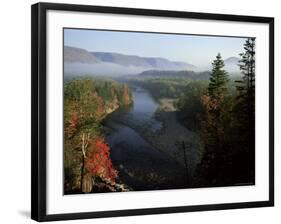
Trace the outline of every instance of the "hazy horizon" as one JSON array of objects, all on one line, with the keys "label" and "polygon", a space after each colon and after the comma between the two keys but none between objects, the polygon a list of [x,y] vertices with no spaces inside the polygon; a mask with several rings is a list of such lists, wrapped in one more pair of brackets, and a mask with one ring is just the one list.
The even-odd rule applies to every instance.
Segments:
[{"label": "hazy horizon", "polygon": [[68,46],[80,48],[93,52],[110,52],[131,55],[135,55],[143,57],[159,57],[168,59],[172,61],[179,61],[189,63],[199,67],[208,67],[219,51],[225,60],[230,57],[239,57],[239,53],[243,52],[243,44],[247,38],[241,37],[229,37],[207,36],[184,34],[143,33],[139,32],[113,31],[96,30],[74,29],[68,29],[64,29],[64,46]]}]

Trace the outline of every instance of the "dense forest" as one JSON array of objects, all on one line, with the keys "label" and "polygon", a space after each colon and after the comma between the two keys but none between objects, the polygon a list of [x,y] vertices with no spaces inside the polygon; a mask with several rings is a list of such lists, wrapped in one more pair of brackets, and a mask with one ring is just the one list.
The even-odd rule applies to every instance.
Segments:
[{"label": "dense forest", "polygon": [[[241,76],[234,76],[225,71],[225,65],[222,55],[218,52],[212,63],[212,71],[199,73],[187,71],[159,71],[151,70],[132,77],[123,77],[114,81],[110,79],[88,78],[73,79],[65,81],[64,86],[64,164],[65,194],[78,193],[117,191],[126,191],[131,188],[119,179],[118,168],[114,166],[110,156],[111,150],[107,143],[103,123],[108,116],[119,108],[133,103],[133,90],[138,96],[143,95],[143,89],[145,89],[158,107],[153,117],[147,120],[153,124],[159,122],[163,128],[158,132],[152,132],[146,129],[150,124],[137,124],[133,114],[126,117],[131,119],[123,130],[128,131],[128,127],[133,128],[128,132],[141,139],[158,153],[161,151],[176,161],[180,167],[189,167],[186,151],[186,147],[191,147],[200,152],[200,158],[196,164],[192,177],[188,174],[187,181],[182,187],[203,187],[226,186],[254,184],[255,180],[255,38],[248,38],[244,45],[244,50],[240,55],[239,67]],[[124,164],[119,164],[125,177],[125,170],[132,179],[135,173],[141,172],[141,167],[137,167],[138,172],[128,171]],[[185,136],[195,136],[186,141],[179,137],[183,131]],[[155,175],[153,171],[149,177],[150,185]],[[124,148],[130,140],[125,136]],[[167,110],[160,103],[165,99]],[[130,149],[127,153],[141,153]],[[163,179],[161,171],[156,178]],[[184,159],[184,163],[180,162],[179,157]],[[198,135],[199,143],[194,140]],[[190,153],[189,161],[194,158]],[[142,100],[139,107],[144,107]],[[138,120],[147,119],[145,116]],[[178,148],[183,151],[174,151]]]},{"label": "dense forest", "polygon": [[101,123],[107,115],[121,106],[130,104],[132,100],[131,92],[127,86],[111,80],[88,79],[76,79],[68,81],[64,84],[64,161],[65,193],[73,193],[90,192],[94,190],[96,192],[103,191],[120,191],[125,190],[123,185],[117,183],[118,172],[113,166],[110,157],[110,149],[105,140],[103,130]]},{"label": "dense forest", "polygon": [[203,83],[191,83],[186,87],[185,94],[178,102],[179,113],[184,114],[185,125],[193,127],[199,132],[204,146],[202,160],[198,165],[195,184],[197,186],[216,186],[254,184],[255,180],[255,80],[255,38],[249,38],[244,45],[244,52],[240,53],[241,59],[239,64],[242,75],[242,78],[234,81],[230,80],[229,75],[224,69],[224,62],[220,54],[218,54],[212,64],[213,68],[207,88]]},{"label": "dense forest", "polygon": [[148,90],[151,95],[157,100],[163,98],[171,98],[176,99],[181,97],[184,93],[187,84],[191,82],[192,80],[180,77],[168,76],[164,77],[160,77],[156,76],[157,77],[137,77],[129,78],[128,81],[129,82],[142,87]]},{"label": "dense forest", "polygon": [[172,77],[188,79],[195,80],[208,80],[210,75],[210,73],[209,71],[199,72],[183,70],[178,71],[160,70],[147,70],[149,71],[145,71],[139,74],[139,76],[144,77],[160,77],[164,78],[166,77],[170,78]]},{"label": "dense forest", "polygon": [[189,72],[149,71],[141,73],[138,77],[130,78],[129,81],[140,85],[148,90],[153,97],[157,100],[164,98],[169,98],[174,99],[174,105],[177,109],[177,116],[179,121],[188,129],[197,132],[200,136],[202,146],[202,158],[197,167],[195,177],[194,186],[216,186],[254,184],[255,178],[255,147],[254,143],[255,137],[255,38],[248,38],[244,45],[244,51],[240,55],[239,65],[242,76],[231,76],[224,69],[224,62],[219,52],[212,64],[212,71],[208,75],[210,80],[193,78],[197,73]]}]

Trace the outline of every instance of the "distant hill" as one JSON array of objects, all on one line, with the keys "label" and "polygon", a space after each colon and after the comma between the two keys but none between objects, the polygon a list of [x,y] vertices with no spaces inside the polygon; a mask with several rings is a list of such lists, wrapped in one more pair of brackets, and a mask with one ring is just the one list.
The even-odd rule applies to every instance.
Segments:
[{"label": "distant hill", "polygon": [[135,75],[146,70],[156,69],[159,70],[195,70],[196,66],[190,64],[185,62],[176,61],[172,61],[164,58],[156,57],[142,57],[135,55],[127,55],[118,53],[104,52],[90,52],[86,50],[79,48],[67,46],[64,46],[64,70],[66,75],[108,75],[112,76],[127,75]]},{"label": "distant hill", "polygon": [[189,78],[195,80],[208,80],[210,77],[210,71],[198,72],[182,70],[180,71],[174,71],[156,70],[147,70],[149,71],[145,71],[139,74],[139,76],[144,77],[180,77]]},{"label": "distant hill", "polygon": [[127,55],[118,53],[102,52],[90,52],[98,59],[103,62],[108,62],[118,64],[124,66],[133,66],[146,68],[165,69],[177,70],[182,69],[193,70],[197,67],[193,65],[185,62],[171,61],[167,59],[158,57],[142,57],[134,55]]},{"label": "distant hill", "polygon": [[[229,74],[231,76],[241,76],[241,73],[239,65],[238,65],[240,58],[236,57],[231,57],[224,59],[224,65],[225,63],[224,70],[226,70]],[[207,70],[210,71],[212,70],[212,66],[210,62],[210,65],[206,67],[200,68],[196,71],[203,71]]]},{"label": "distant hill", "polygon": [[240,58],[236,57],[230,57],[224,60],[225,66],[225,70],[229,72],[230,73],[241,73],[240,71],[239,64],[238,66]]},{"label": "distant hill", "polygon": [[[206,74],[204,71],[211,71],[211,65],[206,68],[200,68],[186,62],[174,61],[159,57],[143,57],[135,55],[130,55],[108,52],[90,52],[84,49],[68,46],[64,46],[64,71],[66,75],[76,76],[83,75],[106,75],[110,76],[131,75],[136,75],[138,74],[146,71],[152,75],[152,73],[166,75],[178,72],[177,76],[188,76],[196,78],[201,75],[204,78]],[[232,75],[241,74],[238,64],[240,58],[236,57],[230,57],[224,60],[225,64],[225,70],[229,72]],[[154,70],[159,72],[153,72]],[[191,71],[197,71],[192,73]]]},{"label": "distant hill", "polygon": [[65,46],[64,49],[64,62],[75,63],[81,63],[94,64],[99,62],[99,61],[94,55],[87,51],[83,49],[71,47]]},{"label": "distant hill", "polygon": [[241,58],[235,57],[230,57],[224,60],[225,64],[238,64],[240,59]]}]

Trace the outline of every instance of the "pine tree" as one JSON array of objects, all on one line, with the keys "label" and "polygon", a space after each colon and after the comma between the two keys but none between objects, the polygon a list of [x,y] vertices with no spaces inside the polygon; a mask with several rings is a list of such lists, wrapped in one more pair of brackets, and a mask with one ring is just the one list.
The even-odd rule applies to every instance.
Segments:
[{"label": "pine tree", "polygon": [[242,79],[236,81],[237,85],[236,87],[238,92],[238,95],[236,101],[235,109],[237,120],[237,124],[240,128],[240,132],[243,132],[244,141],[250,144],[251,141],[253,141],[253,136],[249,136],[254,133],[255,123],[255,38],[248,38],[244,45],[244,52],[240,54],[241,58],[239,62],[240,69],[243,75]]},{"label": "pine tree", "polygon": [[243,102],[246,109],[247,114],[250,115],[249,113],[254,116],[254,112],[255,84],[255,38],[248,38],[244,45],[244,50],[246,51],[240,54],[241,58],[239,62],[239,66],[241,71],[243,75],[242,80],[235,81],[238,85],[236,87],[239,93],[237,100],[241,103],[243,104]]},{"label": "pine tree", "polygon": [[201,135],[204,142],[204,152],[201,163],[199,167],[199,175],[201,175],[205,183],[202,184],[213,185],[221,184],[223,180],[223,176],[220,176],[224,167],[224,163],[223,159],[225,152],[224,138],[228,115],[227,117],[228,109],[225,103],[225,99],[227,95],[227,85],[229,80],[228,75],[224,69],[224,62],[221,56],[219,52],[212,64],[213,67],[208,88],[208,93],[202,96],[201,100],[204,110],[201,121]]},{"label": "pine tree", "polygon": [[211,75],[210,79],[209,88],[208,86],[209,95],[215,98],[216,98],[226,93],[227,89],[226,85],[229,80],[227,73],[223,68],[224,66],[224,62],[222,58],[220,53],[219,52],[214,61],[213,60],[212,66],[213,66]]},{"label": "pine tree", "polygon": [[235,122],[235,128],[237,135],[234,139],[233,145],[236,145],[235,149],[236,157],[236,164],[239,164],[240,169],[244,171],[240,181],[254,182],[255,164],[255,38],[248,38],[244,45],[244,52],[240,54],[241,59],[239,62],[240,70],[243,75],[242,79],[236,81],[237,85],[236,86],[238,94],[234,108]]}]

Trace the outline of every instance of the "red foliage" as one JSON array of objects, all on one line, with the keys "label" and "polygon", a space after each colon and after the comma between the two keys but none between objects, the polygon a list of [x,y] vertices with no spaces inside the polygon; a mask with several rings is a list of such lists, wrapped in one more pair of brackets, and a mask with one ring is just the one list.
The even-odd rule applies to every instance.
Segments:
[{"label": "red foliage", "polygon": [[110,149],[103,139],[101,138],[97,138],[99,139],[92,140],[90,143],[90,147],[85,164],[85,168],[94,176],[97,176],[106,181],[113,182],[115,182],[115,180],[117,176],[117,172],[113,167],[112,162],[110,158]]}]

